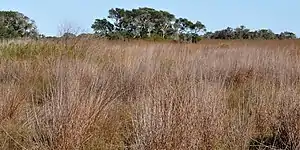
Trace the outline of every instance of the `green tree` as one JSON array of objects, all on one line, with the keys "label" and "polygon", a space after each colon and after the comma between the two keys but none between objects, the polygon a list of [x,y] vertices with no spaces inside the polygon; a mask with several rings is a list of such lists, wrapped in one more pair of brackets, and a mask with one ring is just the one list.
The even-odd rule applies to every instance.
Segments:
[{"label": "green tree", "polygon": [[276,39],[276,36],[274,32],[273,34],[273,31],[269,29],[260,29],[259,31],[258,29],[257,35],[258,33],[258,38],[261,39],[269,40],[270,39]]},{"label": "green tree", "polygon": [[38,38],[39,34],[38,35],[37,27],[35,24],[34,20],[33,20],[21,13],[16,11],[0,11],[0,38],[14,38],[23,37]]},{"label": "green tree", "polygon": [[126,10],[121,8],[113,8],[108,11],[109,14],[107,18],[113,22],[111,23],[105,19],[96,19],[92,27],[96,34],[100,34],[107,37],[111,39],[115,39],[115,37],[119,37],[116,39],[127,38],[139,38],[146,39],[144,38],[155,39],[180,39],[183,41],[191,41],[195,42],[200,39],[199,34],[204,31],[205,33],[205,25],[198,21],[194,23],[185,18],[180,18],[176,19],[175,15],[172,14],[166,11],[156,10],[152,8],[146,7],[142,7],[130,10]]},{"label": "green tree", "polygon": [[235,28],[233,33],[234,35],[233,34],[233,39],[249,39],[249,34],[250,30],[248,29],[243,25],[240,26],[236,28]]},{"label": "green tree", "polygon": [[153,23],[155,28],[153,30],[154,33],[159,35],[163,37],[161,38],[167,38],[174,33],[174,31],[172,27],[172,23],[176,20],[175,15],[168,13],[170,12],[164,11],[155,11],[151,18],[151,20]]},{"label": "green tree", "polygon": [[108,18],[114,20],[114,24],[115,26],[117,31],[121,31],[125,29],[124,28],[126,24],[129,21],[125,20],[129,18],[125,16],[126,12],[128,15],[128,11],[127,13],[124,9],[118,8],[114,8],[116,9],[110,9],[109,12]]},{"label": "green tree", "polygon": [[193,33],[198,34],[199,36],[200,32],[205,32],[206,30],[206,28],[204,24],[203,24],[199,21],[195,22],[197,23],[191,25],[190,28],[192,29]]},{"label": "green tree", "polygon": [[262,39],[266,40],[279,39],[295,39],[297,38],[295,34],[294,33],[285,31],[286,32],[282,32],[279,34],[275,34],[272,30],[268,29],[261,29],[253,31],[251,31],[244,26],[243,25],[232,30],[232,28],[230,27],[226,27],[228,28],[222,30],[218,30],[214,32],[208,32],[203,35],[204,38],[211,39]]},{"label": "green tree", "polygon": [[129,10],[127,10],[119,8],[114,8],[109,10],[109,13],[108,18],[113,20],[116,30],[114,30],[120,34],[120,35],[129,37],[134,38],[149,38],[152,36],[160,36],[163,38],[167,38],[174,32],[172,29],[172,24],[175,20],[175,16],[166,11],[159,11],[152,8],[144,7],[135,9]]},{"label": "green tree", "polygon": [[139,37],[142,38],[146,38],[151,36],[151,33],[154,28],[154,22],[152,22],[152,16],[155,12],[155,10],[151,8],[143,7],[145,8],[133,9],[132,12],[132,16],[133,14],[135,28]]},{"label": "green tree", "polygon": [[93,23],[91,27],[95,32],[96,33],[100,35],[101,36],[106,36],[114,30],[114,25],[111,23],[106,19],[96,19],[94,23]]},{"label": "green tree", "polygon": [[203,36],[203,38],[208,39],[213,39],[214,38],[214,34],[216,33],[210,31],[208,32],[206,32]]},{"label": "green tree", "polygon": [[234,32],[232,28],[230,27],[226,27],[228,28],[219,31],[215,31],[211,37],[213,38],[211,39],[234,39]]},{"label": "green tree", "polygon": [[190,31],[191,31],[191,29],[193,26],[194,25],[193,22],[192,22],[185,18],[180,18],[176,19],[176,20],[174,24],[175,30],[176,28],[179,32],[180,33],[186,33]]},{"label": "green tree", "polygon": [[173,26],[176,32],[174,33],[176,34],[175,37],[177,40],[183,41],[186,41],[190,39],[189,34],[192,29],[191,28],[193,27],[194,23],[185,18],[179,18],[177,19],[176,19],[174,24]]},{"label": "green tree", "polygon": [[296,39],[297,38],[295,33],[286,31],[284,32],[282,32],[280,33],[278,38],[281,39]]},{"label": "green tree", "polygon": [[203,24],[199,21],[197,21],[197,22],[191,25],[190,28],[192,32],[191,34],[190,32],[190,38],[191,36],[192,43],[196,43],[200,40],[201,40],[200,34],[202,33],[200,32],[206,32],[206,28],[204,24]]}]

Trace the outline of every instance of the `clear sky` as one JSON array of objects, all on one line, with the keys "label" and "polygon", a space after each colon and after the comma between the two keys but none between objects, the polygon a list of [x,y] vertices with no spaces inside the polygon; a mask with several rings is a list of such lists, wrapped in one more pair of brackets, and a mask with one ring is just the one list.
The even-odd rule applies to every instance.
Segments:
[{"label": "clear sky", "polygon": [[47,35],[58,35],[59,24],[71,24],[75,27],[80,27],[81,30],[90,32],[92,31],[90,27],[94,20],[94,19],[107,17],[109,9],[118,7],[128,9],[143,7],[149,7],[157,9],[166,10],[178,17],[184,17],[194,21],[198,20],[205,24],[209,31],[213,31],[225,28],[229,26],[232,27],[243,25],[250,29],[254,29],[267,28],[271,29],[276,33],[283,31],[291,31],[297,34],[298,38],[300,35],[300,0],[205,0],[137,0],[71,0],[0,0],[0,10],[16,10],[35,20],[40,32]]}]

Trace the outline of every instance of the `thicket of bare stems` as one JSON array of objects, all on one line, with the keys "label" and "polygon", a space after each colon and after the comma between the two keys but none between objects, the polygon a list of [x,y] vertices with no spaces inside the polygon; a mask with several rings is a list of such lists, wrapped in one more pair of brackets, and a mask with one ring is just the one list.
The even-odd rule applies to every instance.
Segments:
[{"label": "thicket of bare stems", "polygon": [[215,48],[204,45],[137,42],[126,43],[82,39],[71,45],[65,45],[59,42],[40,42],[1,46],[0,53],[0,149],[131,149],[237,149],[300,149],[300,82],[300,61],[297,50],[291,47],[281,48],[254,47],[254,46]]}]

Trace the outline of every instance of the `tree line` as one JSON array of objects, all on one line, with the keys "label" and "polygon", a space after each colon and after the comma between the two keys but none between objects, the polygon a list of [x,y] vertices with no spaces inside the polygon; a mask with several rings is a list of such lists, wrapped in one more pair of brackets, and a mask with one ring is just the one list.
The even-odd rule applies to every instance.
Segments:
[{"label": "tree line", "polygon": [[[128,10],[121,8],[113,8],[108,11],[108,16],[104,18],[95,19],[91,27],[94,31],[93,35],[99,37],[113,40],[116,39],[137,39],[160,40],[173,40],[183,42],[196,42],[202,39],[222,39],[226,40],[233,39],[263,39],[267,40],[274,39],[295,39],[298,37],[293,32],[285,31],[277,34],[269,29],[261,29],[253,31],[242,25],[235,28],[228,27],[224,29],[215,31],[207,31],[206,26],[200,21],[191,21],[186,18],[176,18],[176,16],[166,11],[153,9],[148,7],[140,7],[140,8]],[[38,33],[37,27],[34,20],[33,20],[21,13],[16,11],[0,11],[0,39],[6,39],[24,37],[39,39],[40,38],[46,38],[46,36]],[[76,36],[72,33],[65,33],[63,37]],[[79,36],[85,35],[85,33]]]},{"label": "tree line", "polygon": [[204,38],[211,39],[264,39],[268,40],[273,39],[297,39],[296,34],[292,33],[294,32],[285,31],[278,34],[275,34],[272,30],[268,29],[261,29],[253,31],[250,31],[250,29],[247,29],[245,26],[241,25],[241,26],[234,29],[230,27],[228,27],[225,29],[219,31],[211,32],[206,32],[203,36]]}]

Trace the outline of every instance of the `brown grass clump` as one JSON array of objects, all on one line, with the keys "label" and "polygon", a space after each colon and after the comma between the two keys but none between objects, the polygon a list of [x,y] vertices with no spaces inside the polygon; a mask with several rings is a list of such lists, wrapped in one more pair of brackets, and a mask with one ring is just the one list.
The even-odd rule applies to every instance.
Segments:
[{"label": "brown grass clump", "polygon": [[95,39],[74,39],[66,41],[42,41],[4,44],[0,46],[0,149],[60,149],[64,150],[75,149],[168,149],[259,149],[300,149],[300,76],[299,41],[204,41],[198,44],[188,44],[178,43],[135,41],[128,42],[116,41],[103,41]]}]

